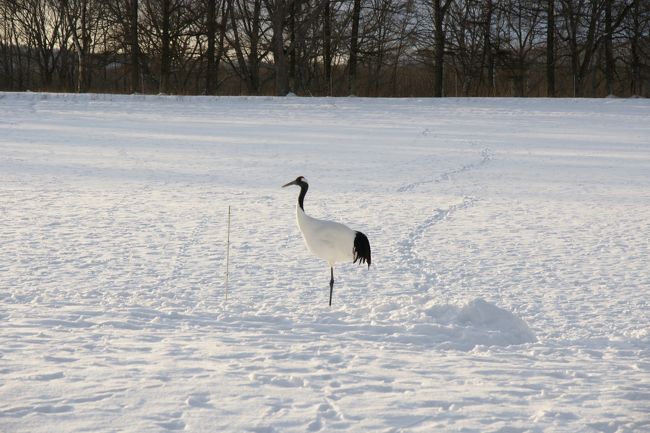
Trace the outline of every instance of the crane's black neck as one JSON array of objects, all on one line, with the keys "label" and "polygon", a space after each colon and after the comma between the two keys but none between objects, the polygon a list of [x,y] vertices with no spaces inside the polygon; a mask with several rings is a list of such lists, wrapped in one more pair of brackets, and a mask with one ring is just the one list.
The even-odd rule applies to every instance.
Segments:
[{"label": "crane's black neck", "polygon": [[308,185],[305,181],[301,181],[297,183],[299,187],[300,186],[301,190],[300,194],[298,198],[298,203],[300,207],[303,211],[304,213],[304,199],[308,189]]}]

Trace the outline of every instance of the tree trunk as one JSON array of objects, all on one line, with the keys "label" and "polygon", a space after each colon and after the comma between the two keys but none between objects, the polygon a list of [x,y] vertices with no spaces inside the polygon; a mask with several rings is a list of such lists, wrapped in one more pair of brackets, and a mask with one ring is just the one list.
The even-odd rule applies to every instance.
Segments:
[{"label": "tree trunk", "polygon": [[[23,54],[23,50],[20,49],[20,41],[16,29],[12,25],[12,36],[10,46],[10,52],[13,52],[16,60],[14,69],[12,65],[12,70],[16,72],[15,79],[11,82],[15,81],[14,88],[17,90],[24,90],[28,87],[29,75],[28,77],[29,72],[24,72],[25,70],[30,72],[29,61],[30,56],[28,56],[26,61],[28,64],[26,69],[24,65]],[[32,47],[29,41],[26,47],[27,52],[31,52]]]},{"label": "tree trunk", "polygon": [[129,19],[130,29],[129,41],[130,47],[131,69],[131,93],[137,93],[139,90],[142,91],[140,84],[139,50],[138,33],[138,0],[130,0],[130,21]]},{"label": "tree trunk", "polygon": [[[253,9],[254,7],[253,15],[250,16],[248,25],[250,29],[250,47],[247,57],[244,56],[244,48],[240,38],[240,33],[236,8],[234,0],[228,0],[228,7],[233,38],[231,44],[236,56],[240,77],[246,86],[248,94],[258,95],[260,86],[259,73],[258,49],[260,22],[261,0],[254,0]],[[248,16],[249,14],[243,11],[240,5],[239,9],[243,16]],[[247,27],[246,22],[243,27]]]},{"label": "tree trunk", "polygon": [[224,44],[226,35],[227,27],[228,4],[225,0],[221,0],[221,21],[219,27],[219,39],[215,57],[214,74],[213,80],[214,84],[214,93],[216,93],[218,86],[218,81],[220,64],[224,51]]},{"label": "tree trunk", "polygon": [[[83,0],[76,4],[79,9],[72,10],[67,0],[60,1],[60,10],[68,24],[69,31],[72,38],[74,49],[77,59],[77,77],[76,86],[74,86],[74,72],[69,74],[72,84],[77,93],[83,93],[87,92],[90,86],[89,54],[90,46],[90,31],[88,19],[88,0]],[[65,47],[62,47],[62,52],[66,52]]]},{"label": "tree trunk", "polygon": [[91,43],[91,32],[88,13],[88,0],[84,0],[82,4],[81,27],[82,31],[81,38],[81,52],[82,52],[79,70],[79,85],[78,92],[86,92],[90,89],[91,81],[90,59]]},{"label": "tree trunk", "polygon": [[487,9],[485,15],[484,30],[484,44],[483,48],[484,64],[487,70],[487,74],[488,96],[494,96],[496,92],[495,91],[494,64],[494,60],[491,37],[491,28],[493,12],[493,4],[492,0],[487,0]]},{"label": "tree trunk", "polygon": [[161,45],[160,75],[159,92],[164,93],[169,93],[169,83],[171,67],[171,45],[170,47],[171,40],[170,35],[171,7],[170,0],[162,0],[162,12]]},{"label": "tree trunk", "polygon": [[250,69],[249,67],[251,87],[254,94],[258,94],[260,90],[260,78],[259,55],[259,45],[260,29],[261,9],[262,7],[261,0],[256,0],[254,6],[254,11],[252,25],[251,45],[249,59]]},{"label": "tree trunk", "polygon": [[289,74],[288,78],[289,84],[289,89],[291,89],[295,92],[298,87],[297,84],[297,57],[298,49],[296,26],[296,17],[300,12],[300,0],[293,0],[289,10],[289,46],[293,48],[289,51]]},{"label": "tree trunk", "polygon": [[216,73],[215,62],[216,40],[216,29],[217,25],[216,20],[216,12],[217,0],[207,0],[206,35],[208,44],[206,54],[207,59],[206,68],[205,95],[213,95],[215,92],[215,83]]},{"label": "tree trunk", "polygon": [[447,10],[451,3],[451,0],[446,0],[443,5],[442,0],[433,0],[434,26],[434,82],[433,97],[442,97],[444,93],[443,88],[443,80],[444,76],[443,72],[444,62],[445,44],[444,21]]},{"label": "tree trunk", "polygon": [[572,87],[572,92],[571,96],[576,97],[577,95],[577,90],[579,51],[577,37],[579,23],[574,10],[573,0],[561,0],[560,4],[561,6],[560,11],[562,24],[566,33],[566,37],[564,39],[565,47],[568,51],[568,57],[571,73],[571,79],[570,84]]},{"label": "tree trunk", "polygon": [[555,7],[554,0],[548,0],[547,5],[547,36],[546,59],[546,70],[547,92],[548,97],[556,97],[555,82]]},{"label": "tree trunk", "polygon": [[513,97],[525,97],[525,67],[522,58],[517,61],[516,70],[513,79]]},{"label": "tree trunk", "polygon": [[612,29],[613,31],[612,22],[612,0],[606,0],[605,11],[605,38],[604,42],[605,54],[605,73],[606,89],[607,95],[613,95],[614,93],[613,85],[614,75],[614,61],[612,43]]},{"label": "tree trunk", "polygon": [[348,84],[348,93],[351,95],[355,95],[357,91],[357,72],[358,52],[358,48],[359,26],[360,22],[361,0],[354,0],[352,18],[352,26],[350,48],[350,53],[348,73],[349,77]]},{"label": "tree trunk", "polygon": [[11,63],[9,53],[10,39],[8,36],[8,22],[7,5],[1,2],[2,12],[2,36],[0,40],[0,47],[2,50],[2,65],[3,69],[2,74],[3,76],[2,89],[11,90],[11,76],[12,78]]},{"label": "tree trunk", "polygon": [[271,19],[273,31],[272,48],[274,60],[275,78],[275,85],[276,95],[281,96],[286,96],[289,92],[289,81],[287,61],[285,52],[283,30],[284,32],[285,4],[285,0],[275,0]]},{"label": "tree trunk", "polygon": [[330,0],[325,0],[324,3],[323,45],[324,59],[324,77],[326,85],[326,96],[332,96],[332,59],[331,44],[332,40],[331,23],[331,9]]},{"label": "tree trunk", "polygon": [[632,94],[640,96],[642,94],[641,81],[642,83],[641,74],[641,67],[640,52],[641,50],[639,41],[641,34],[640,28],[641,30],[640,16],[641,12],[640,7],[640,0],[634,0],[632,5],[633,7],[633,13],[630,45],[631,55],[631,76],[630,90]]}]

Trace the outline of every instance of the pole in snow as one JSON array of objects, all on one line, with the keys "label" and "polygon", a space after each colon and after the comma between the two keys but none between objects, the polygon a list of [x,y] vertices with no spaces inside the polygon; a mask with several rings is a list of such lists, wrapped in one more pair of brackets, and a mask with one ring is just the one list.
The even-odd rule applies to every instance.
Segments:
[{"label": "pole in snow", "polygon": [[226,263],[225,286],[225,299],[227,302],[228,294],[228,290],[229,268],[229,258],[230,236],[231,214],[231,208],[229,205],[228,209],[228,213],[227,234],[227,240]]}]

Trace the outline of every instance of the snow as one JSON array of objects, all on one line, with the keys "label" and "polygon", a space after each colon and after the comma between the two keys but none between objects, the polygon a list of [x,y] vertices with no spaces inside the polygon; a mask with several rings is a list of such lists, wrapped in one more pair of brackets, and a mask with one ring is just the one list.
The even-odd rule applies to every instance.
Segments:
[{"label": "snow", "polygon": [[[128,96],[0,93],[0,432],[458,432],[650,432],[650,265],[650,102],[644,99],[411,99]],[[304,208],[310,216],[342,222],[369,235],[373,254],[373,266],[339,265],[332,307],[328,308],[329,268],[306,250],[293,218],[298,191],[279,188],[301,174],[311,181]],[[228,205],[233,207],[228,300],[224,296]]]}]

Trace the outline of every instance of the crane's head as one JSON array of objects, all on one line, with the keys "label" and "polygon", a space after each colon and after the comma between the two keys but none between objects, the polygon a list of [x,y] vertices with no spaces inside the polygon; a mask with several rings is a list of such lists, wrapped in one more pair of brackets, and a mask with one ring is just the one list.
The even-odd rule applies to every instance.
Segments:
[{"label": "crane's head", "polygon": [[283,188],[288,186],[295,185],[299,186],[302,188],[308,186],[308,183],[305,177],[301,176],[298,176],[295,180],[283,185]]}]

